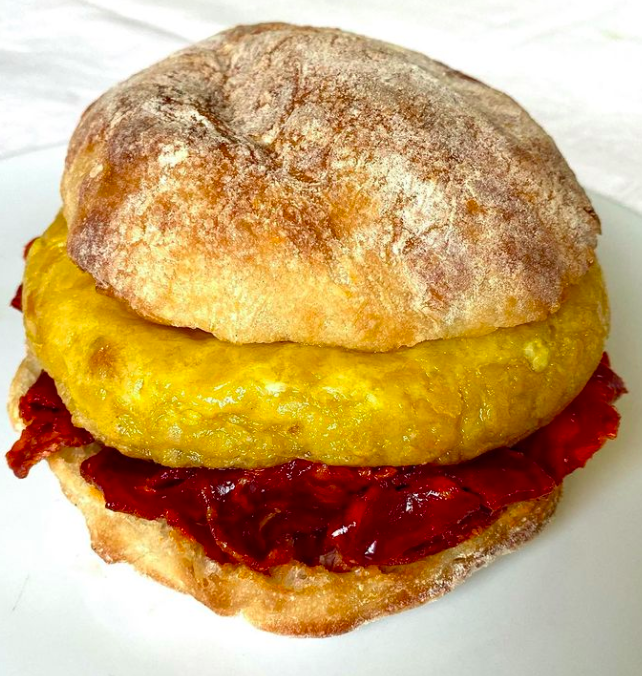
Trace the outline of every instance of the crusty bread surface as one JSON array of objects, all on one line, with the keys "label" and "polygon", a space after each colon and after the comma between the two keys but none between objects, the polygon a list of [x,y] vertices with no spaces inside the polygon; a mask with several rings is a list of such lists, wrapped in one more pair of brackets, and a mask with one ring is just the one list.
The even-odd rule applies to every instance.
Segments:
[{"label": "crusty bread surface", "polygon": [[[269,576],[240,565],[218,564],[205,556],[201,546],[189,540],[162,521],[150,521],[106,509],[101,492],[83,480],[79,472],[80,462],[98,450],[98,444],[78,449],[67,449],[48,458],[49,465],[56,475],[66,496],[80,509],[86,520],[94,550],[107,562],[128,562],[137,570],[172,588],[192,596],[220,615],[241,614],[256,627],[275,633],[296,636],[322,637],[344,633],[366,622],[437,599],[497,557],[512,551],[532,538],[548,521],[554,512],[561,493],[561,487],[542,499],[513,504],[486,530],[457,546],[412,564],[400,566],[359,568],[347,573],[333,573],[322,567],[310,567],[295,563],[274,568]],[[12,385],[9,410],[16,429],[21,427],[17,411],[18,399],[38,375],[37,364],[28,358],[20,367]]]},{"label": "crusty bread surface", "polygon": [[164,323],[203,329],[235,344],[289,341],[381,352],[434,339],[483,333],[544,318],[558,308],[567,287],[579,280],[593,260],[599,223],[589,201],[551,139],[512,98],[418,53],[334,29],[267,24],[233,28],[173,55],[113,88],[87,109],[71,140],[62,185],[64,212],[70,228],[68,250],[73,260],[93,276],[98,286],[128,303],[138,314]]}]

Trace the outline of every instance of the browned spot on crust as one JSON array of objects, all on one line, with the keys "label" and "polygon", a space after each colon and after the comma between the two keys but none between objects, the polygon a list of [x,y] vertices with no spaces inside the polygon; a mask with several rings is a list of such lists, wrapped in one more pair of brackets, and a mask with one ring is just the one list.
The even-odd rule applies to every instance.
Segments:
[{"label": "browned spot on crust", "polygon": [[468,214],[474,215],[479,214],[484,212],[483,208],[477,201],[473,199],[469,199],[466,203],[466,209]]}]

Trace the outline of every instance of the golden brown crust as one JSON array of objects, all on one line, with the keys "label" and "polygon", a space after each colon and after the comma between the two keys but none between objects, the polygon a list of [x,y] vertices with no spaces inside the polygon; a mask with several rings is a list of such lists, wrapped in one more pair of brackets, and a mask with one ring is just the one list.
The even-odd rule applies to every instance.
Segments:
[{"label": "golden brown crust", "polygon": [[478,333],[541,319],[558,307],[567,286],[579,280],[592,260],[599,223],[587,198],[550,138],[511,98],[418,53],[337,30],[268,24],[235,28],[181,51],[110,90],[87,110],[71,140],[62,187],[65,215],[70,226],[69,252],[75,263],[92,274],[98,285],[122,299],[143,316],[179,326],[198,327],[234,343],[292,341],[380,351],[433,339]]},{"label": "golden brown crust", "polygon": [[[256,627],[279,634],[320,637],[344,633],[365,622],[437,599],[498,556],[509,553],[533,537],[550,520],[560,496],[561,488],[542,499],[514,504],[489,528],[460,545],[413,564],[384,568],[374,567],[358,569],[348,573],[332,573],[321,567],[312,568],[299,564],[280,566],[268,576],[239,565],[220,565],[207,558],[199,545],[192,543],[161,521],[149,521],[105,509],[101,492],[81,479],[79,466],[83,459],[97,450],[96,445],[78,449],[69,449],[48,458],[49,465],[57,476],[66,495],[83,512],[90,532],[93,548],[107,562],[128,562],[141,572],[176,590],[189,594],[220,615],[241,614]],[[35,377],[24,362],[12,385],[12,403]]]}]

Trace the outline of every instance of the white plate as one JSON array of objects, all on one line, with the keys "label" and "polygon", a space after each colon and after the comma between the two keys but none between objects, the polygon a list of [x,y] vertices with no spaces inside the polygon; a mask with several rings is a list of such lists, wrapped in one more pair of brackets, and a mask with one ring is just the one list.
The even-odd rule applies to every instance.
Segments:
[{"label": "white plate", "polygon": [[[552,524],[538,538],[513,555],[502,559],[438,602],[385,619],[342,637],[318,640],[281,638],[257,631],[237,618],[219,618],[193,600],[139,576],[125,565],[106,566],[91,552],[82,517],[64,498],[44,462],[25,481],[19,481],[0,464],[0,672],[5,676],[63,675],[120,676],[192,674],[308,676],[424,674],[459,675],[635,675],[642,673],[642,453],[640,337],[642,333],[642,217],[594,194],[594,203],[603,220],[605,232],[598,251],[607,276],[613,311],[613,329],[608,348],[615,368],[625,379],[630,392],[618,405],[623,417],[620,436],[565,482],[565,497]],[[58,148],[0,162],[0,203],[2,210],[0,261],[0,391],[5,392],[24,351],[20,315],[7,305],[22,275],[21,246],[41,232],[59,207],[57,189],[64,151]],[[4,416],[0,421],[1,448],[8,450],[15,436]]]}]

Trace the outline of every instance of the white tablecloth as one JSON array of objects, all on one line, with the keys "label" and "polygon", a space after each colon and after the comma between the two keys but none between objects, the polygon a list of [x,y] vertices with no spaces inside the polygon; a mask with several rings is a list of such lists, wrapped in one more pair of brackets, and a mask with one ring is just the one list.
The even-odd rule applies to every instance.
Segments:
[{"label": "white tablecloth", "polygon": [[287,1],[193,0],[0,0],[0,159],[67,141],[84,107],[109,86],[176,49],[235,24],[274,20],[337,26],[411,47],[445,62],[513,95],[550,132],[584,184],[642,212],[642,2],[638,0],[619,2],[611,0],[332,0]]}]

